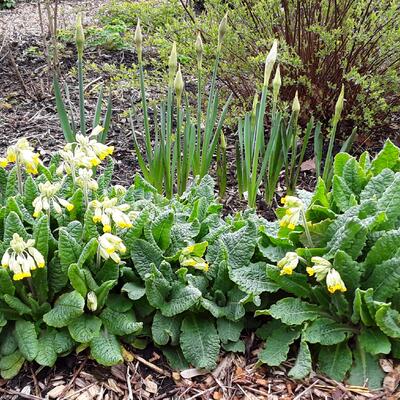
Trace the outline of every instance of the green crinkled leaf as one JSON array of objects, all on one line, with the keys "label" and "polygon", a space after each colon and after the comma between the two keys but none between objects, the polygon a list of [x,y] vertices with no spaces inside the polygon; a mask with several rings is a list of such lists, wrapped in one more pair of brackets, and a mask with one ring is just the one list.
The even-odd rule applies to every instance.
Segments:
[{"label": "green crinkled leaf", "polygon": [[169,297],[165,302],[161,304],[160,308],[161,312],[164,316],[171,317],[179,314],[191,308],[200,298],[202,294],[200,290],[190,285],[187,286],[177,281],[171,288],[171,293]]},{"label": "green crinkled leaf", "polygon": [[176,345],[179,340],[180,331],[182,319],[178,316],[174,317],[166,317],[161,314],[161,312],[157,311],[153,319],[152,326],[152,336],[155,343],[159,345],[166,345],[171,340],[171,345]]},{"label": "green crinkled leaf", "polygon": [[302,379],[309,375],[312,370],[312,364],[311,353],[307,343],[301,340],[300,346],[296,360],[294,366],[290,370],[288,375],[294,379]]},{"label": "green crinkled leaf", "polygon": [[353,313],[351,317],[351,321],[355,324],[361,320],[365,326],[369,326],[373,325],[374,321],[369,311],[367,306],[364,301],[364,295],[365,291],[363,291],[358,288],[356,288],[353,304]]},{"label": "green crinkled leaf", "polygon": [[173,224],[174,218],[174,214],[168,210],[167,212],[163,213],[156,218],[151,225],[151,231],[154,239],[156,243],[157,243],[161,250],[166,250],[169,246],[171,242],[171,231]]},{"label": "green crinkled leaf", "polygon": [[339,323],[329,318],[324,317],[315,320],[308,325],[304,331],[302,339],[310,343],[319,343],[325,346],[328,346],[340,343],[347,339],[352,333],[351,329],[345,325]]},{"label": "green crinkled leaf", "polygon": [[126,312],[132,309],[133,307],[133,302],[128,298],[121,294],[115,293],[110,293],[107,298],[106,303],[107,307],[108,307],[115,311],[120,312]]},{"label": "green crinkled leaf", "polygon": [[5,356],[9,355],[13,353],[18,349],[18,345],[13,332],[11,329],[7,329],[2,331],[3,336],[0,345],[0,352],[1,356]]},{"label": "green crinkled leaf", "polygon": [[14,196],[18,194],[17,174],[17,170],[15,166],[9,171],[8,175],[6,187],[5,198],[8,198]]},{"label": "green crinkled leaf", "polygon": [[217,328],[219,337],[222,343],[228,343],[229,341],[233,342],[237,342],[244,327],[244,323],[243,319],[235,321],[228,320],[224,318],[217,319]]},{"label": "green crinkled leaf", "polygon": [[354,157],[351,157],[346,163],[343,169],[343,177],[347,185],[354,194],[359,195],[364,187],[367,179],[366,174],[363,168],[362,168]]},{"label": "green crinkled leaf", "polygon": [[359,344],[353,352],[354,358],[354,363],[352,368],[350,372],[350,376],[348,382],[350,385],[361,386],[365,386],[371,389],[377,389],[381,388],[384,373],[379,364],[377,356],[373,356],[365,351]]},{"label": "green crinkled leaf", "polygon": [[81,343],[88,343],[95,337],[99,334],[102,322],[97,316],[84,314],[73,320],[68,326],[68,329],[71,336],[76,342]]},{"label": "green crinkled leaf", "polygon": [[88,291],[88,289],[86,285],[85,276],[83,272],[80,267],[76,264],[74,263],[69,266],[68,271],[68,275],[71,285],[82,297],[86,297],[86,295]]},{"label": "green crinkled leaf", "polygon": [[24,226],[19,217],[14,211],[13,211],[8,214],[8,215],[5,220],[4,225],[4,244],[8,246],[12,238],[14,233],[18,233],[25,241],[29,238]]},{"label": "green crinkled leaf", "polygon": [[335,380],[340,382],[345,378],[346,374],[350,369],[352,365],[352,353],[346,342],[342,342],[338,344],[331,346],[322,346],[319,353],[318,362],[319,368],[322,373]]},{"label": "green crinkled leaf", "polygon": [[123,240],[129,250],[133,245],[136,240],[137,239],[141,237],[143,232],[144,227],[148,222],[149,224],[149,210],[145,207],[139,214],[132,222],[133,226],[127,230],[126,235],[125,233]]},{"label": "green crinkled leaf", "polygon": [[363,327],[361,333],[358,337],[359,342],[362,348],[367,352],[373,355],[384,354],[389,354],[391,350],[391,344],[389,340],[385,334],[379,329],[375,327]]},{"label": "green crinkled leaf", "polygon": [[297,298],[293,298],[289,297],[280,300],[276,303],[270,307],[268,314],[276,319],[280,319],[284,324],[289,325],[300,325],[307,321],[313,321],[321,316],[321,311],[318,306],[309,303],[301,300]]},{"label": "green crinkled leaf", "polygon": [[129,282],[124,284],[121,290],[121,292],[126,292],[128,297],[132,300],[137,300],[143,297],[146,291],[145,287],[141,284],[137,282]]},{"label": "green crinkled leaf", "polygon": [[34,324],[32,322],[23,320],[18,320],[15,324],[15,329],[14,334],[20,351],[24,358],[30,361],[34,360],[38,353],[38,342],[37,335]]},{"label": "green crinkled leaf", "polygon": [[19,315],[30,315],[32,314],[32,310],[18,298],[17,297],[6,294],[5,294],[3,298],[9,307],[18,312]]},{"label": "green crinkled leaf", "polygon": [[380,329],[388,336],[392,338],[400,338],[400,313],[396,310],[392,309],[389,305],[384,305],[378,309],[375,315],[375,320]]},{"label": "green crinkled leaf", "polygon": [[347,253],[355,260],[360,254],[365,245],[367,234],[367,230],[358,218],[353,217],[348,219],[345,224],[337,229],[336,232],[330,241],[328,242],[327,247],[329,250],[325,257],[328,258],[334,255],[336,251],[341,250]]},{"label": "green crinkled leaf", "polygon": [[222,347],[225,351],[229,352],[238,353],[244,353],[245,351],[245,344],[243,340],[238,340],[240,341],[234,342],[222,343]]},{"label": "green crinkled leaf", "polygon": [[147,274],[151,272],[150,264],[154,264],[157,268],[159,266],[162,260],[162,254],[161,250],[157,247],[142,239],[137,239],[130,248],[132,261],[136,270],[142,279],[144,280]]},{"label": "green crinkled leaf", "polygon": [[399,157],[400,153],[400,149],[396,146],[388,139],[387,139],[382,150],[378,154],[372,162],[370,171],[371,170],[374,175],[376,175],[383,171],[386,168],[391,169],[395,168],[398,162]]},{"label": "green crinkled leaf", "polygon": [[77,291],[72,291],[72,292],[61,295],[56,302],[52,310],[45,314],[43,317],[44,322],[48,325],[53,327],[60,328],[68,325],[76,318],[82,315],[85,303],[84,299]]},{"label": "green crinkled leaf", "polygon": [[31,175],[28,175],[24,183],[24,204],[31,214],[33,214],[34,210],[34,208],[32,204],[34,199],[39,195],[39,191],[37,185],[35,181],[32,177]]},{"label": "green crinkled leaf", "polygon": [[67,271],[70,265],[74,263],[77,263],[82,250],[79,244],[68,231],[64,228],[60,228],[59,233],[58,247],[60,263],[64,271]]},{"label": "green crinkled leaf", "polygon": [[351,207],[357,204],[357,201],[355,195],[346,183],[346,182],[342,177],[335,175],[333,178],[332,194],[335,202],[337,206],[341,211],[345,211]]},{"label": "green crinkled leaf", "polygon": [[57,354],[65,354],[71,351],[74,347],[76,343],[75,342],[71,337],[68,330],[65,327],[64,329],[56,331],[56,335],[54,341],[54,347]]},{"label": "green crinkled leaf", "polygon": [[55,330],[47,330],[42,334],[40,335],[38,345],[38,352],[35,360],[39,365],[51,367],[54,365],[57,360],[57,353],[56,348],[54,342],[55,342],[56,332]]},{"label": "green crinkled leaf", "polygon": [[86,261],[91,259],[96,253],[98,246],[98,242],[96,238],[91,238],[88,243],[86,243],[78,259],[77,264],[80,267],[82,267]]},{"label": "green crinkled leaf", "polygon": [[197,368],[213,369],[215,366],[220,347],[218,334],[216,329],[212,320],[203,318],[194,314],[189,314],[182,322],[180,341],[182,351],[187,361],[194,365]]},{"label": "green crinkled leaf", "polygon": [[374,291],[374,298],[378,301],[385,301],[391,298],[393,294],[397,292],[400,285],[400,255],[394,258],[388,259],[374,266],[371,274],[363,285],[365,287],[372,288]]},{"label": "green crinkled leaf", "polygon": [[306,275],[294,272],[292,275],[281,275],[280,269],[275,266],[267,265],[266,273],[268,278],[275,282],[281,289],[285,291],[293,294],[299,297],[309,298],[311,293],[310,286]]},{"label": "green crinkled leaf", "polygon": [[90,344],[91,356],[100,364],[106,366],[110,366],[115,365],[122,362],[123,360],[120,344],[115,336],[104,332],[100,332],[100,334],[93,339]]},{"label": "green crinkled leaf", "polygon": [[379,199],[377,203],[378,211],[385,213],[389,221],[395,221],[400,215],[400,172],[396,173],[393,181],[390,185],[386,187],[382,195]]},{"label": "green crinkled leaf", "polygon": [[299,327],[291,327],[284,324],[277,320],[272,320],[257,330],[257,335],[266,341],[264,349],[260,352],[259,357],[260,361],[270,366],[279,366],[282,362],[286,360],[289,351],[289,347],[294,341],[300,337],[301,332]]},{"label": "green crinkled leaf", "polygon": [[110,280],[102,283],[98,288],[94,290],[97,297],[97,307],[98,309],[102,309],[108,297],[110,290],[116,285],[117,281],[115,280]]},{"label": "green crinkled leaf", "polygon": [[49,289],[52,296],[60,291],[66,286],[68,282],[68,278],[67,271],[63,271],[60,261],[59,257],[57,256],[58,252],[56,252],[55,255],[48,264],[47,268],[48,272]]},{"label": "green crinkled leaf", "polygon": [[341,250],[338,250],[335,255],[333,262],[333,266],[339,273],[348,291],[354,292],[353,291],[360,286],[361,268],[360,264],[352,259],[348,254]]},{"label": "green crinkled leaf", "polygon": [[133,311],[129,311],[122,313],[114,311],[110,308],[106,307],[100,314],[100,318],[105,326],[109,332],[113,334],[118,336],[122,336],[130,334],[139,332],[143,326],[143,322],[137,322],[135,318]]},{"label": "green crinkled leaf", "polygon": [[388,169],[384,169],[380,174],[376,176],[371,178],[367,184],[364,189],[360,194],[360,198],[361,202],[372,200],[378,200],[382,195],[385,191],[388,186],[394,181],[395,177],[395,173]]},{"label": "green crinkled leaf", "polygon": [[162,351],[164,355],[167,359],[168,363],[173,370],[178,370],[180,371],[189,368],[189,364],[185,358],[180,348],[179,347],[171,346],[167,346],[162,348]]},{"label": "green crinkled leaf", "polygon": [[12,379],[18,374],[22,367],[25,361],[25,359],[20,351],[16,351],[9,355],[0,358],[0,374],[3,379]]},{"label": "green crinkled leaf", "polygon": [[11,278],[8,271],[6,269],[2,268],[0,270],[0,295],[4,295],[7,294],[11,296],[15,295],[15,287]]},{"label": "green crinkled leaf", "polygon": [[242,291],[248,294],[252,294],[256,296],[264,292],[275,292],[279,290],[279,285],[274,282],[267,277],[266,270],[266,264],[263,262],[256,263],[250,263],[248,266],[244,266],[240,268],[230,270],[229,275],[232,281],[236,283]]}]

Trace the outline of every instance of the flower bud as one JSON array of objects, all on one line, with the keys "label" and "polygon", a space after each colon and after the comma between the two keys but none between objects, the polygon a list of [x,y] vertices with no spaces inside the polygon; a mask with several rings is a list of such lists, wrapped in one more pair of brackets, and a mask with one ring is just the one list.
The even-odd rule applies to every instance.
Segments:
[{"label": "flower bud", "polygon": [[181,71],[181,69],[180,65],[179,65],[174,82],[174,87],[176,94],[178,105],[180,104],[183,91],[184,87],[184,83]]},{"label": "flower bud", "polygon": [[87,295],[87,306],[89,310],[94,312],[95,311],[97,310],[97,297],[95,293],[96,292],[90,291]]},{"label": "flower bud", "polygon": [[228,20],[227,19],[227,12],[222,19],[219,25],[218,36],[218,51],[222,50],[221,49],[222,44],[224,36],[225,36],[227,29]]},{"label": "flower bud", "polygon": [[276,38],[273,43],[273,45],[268,55],[267,56],[265,64],[264,79],[264,86],[268,86],[269,81],[272,70],[277,58],[277,53],[278,41]]},{"label": "flower bud", "polygon": [[197,56],[197,60],[199,69],[200,69],[202,61],[203,49],[203,44],[200,32],[199,32],[195,43],[195,47]]},{"label": "flower bud", "polygon": [[82,22],[82,13],[78,13],[76,21],[75,39],[78,55],[79,58],[82,58],[83,54],[84,44],[85,39],[84,36],[84,32]]},{"label": "flower bud", "polygon": [[252,108],[252,117],[254,118],[256,117],[258,101],[259,101],[258,94],[257,92],[256,92],[253,99]]},{"label": "flower bud", "polygon": [[115,185],[114,188],[115,192],[118,197],[124,196],[126,194],[127,190],[124,186],[120,185]]},{"label": "flower bud", "polygon": [[222,150],[226,150],[227,146],[225,135],[221,132],[220,145],[220,146]]},{"label": "flower bud", "polygon": [[138,17],[138,20],[135,32],[134,39],[135,44],[138,56],[139,62],[143,61],[142,60],[142,50],[143,38],[140,24],[140,20]]},{"label": "flower bud", "polygon": [[273,100],[276,104],[279,93],[281,85],[281,83],[280,66],[278,65],[276,70],[275,77],[274,77],[272,85],[273,85]]},{"label": "flower bud", "polygon": [[295,96],[293,100],[292,107],[292,112],[298,114],[299,114],[300,110],[300,105],[298,97],[298,93],[296,90]]},{"label": "flower bud", "polygon": [[169,70],[169,86],[172,86],[176,72],[177,68],[177,56],[176,43],[174,42],[172,47],[169,59],[169,64],[168,62]]},{"label": "flower bud", "polygon": [[341,90],[340,94],[336,103],[335,110],[334,121],[338,122],[340,119],[343,108],[344,100],[344,85],[342,84]]}]

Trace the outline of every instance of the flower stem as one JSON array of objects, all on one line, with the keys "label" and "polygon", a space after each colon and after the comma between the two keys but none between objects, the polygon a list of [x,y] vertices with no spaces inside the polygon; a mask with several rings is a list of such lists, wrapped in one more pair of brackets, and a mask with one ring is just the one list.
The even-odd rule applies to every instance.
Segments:
[{"label": "flower stem", "polygon": [[22,196],[23,194],[23,180],[21,167],[18,156],[17,155],[16,162],[16,170],[18,185],[18,191]]},{"label": "flower stem", "polygon": [[303,225],[307,239],[309,246],[309,247],[313,248],[314,246],[309,229],[307,223],[307,222],[304,211],[301,211],[302,221],[303,219]]}]

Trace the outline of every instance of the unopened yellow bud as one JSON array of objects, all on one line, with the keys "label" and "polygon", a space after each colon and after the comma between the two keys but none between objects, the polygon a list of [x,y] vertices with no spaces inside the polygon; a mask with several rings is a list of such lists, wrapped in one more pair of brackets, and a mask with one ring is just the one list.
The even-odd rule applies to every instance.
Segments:
[{"label": "unopened yellow bud", "polygon": [[142,60],[142,52],[143,38],[140,24],[140,20],[138,17],[138,20],[135,32],[134,39],[135,44],[138,56],[139,62],[143,61]]},{"label": "unopened yellow bud", "polygon": [[203,44],[200,32],[199,32],[195,43],[195,47],[197,56],[198,68],[200,69],[202,61],[203,51]]},{"label": "unopened yellow bud", "polygon": [[298,92],[296,91],[294,99],[293,98],[292,109],[293,113],[299,114],[300,110],[300,105],[298,97]]},{"label": "unopened yellow bud", "polygon": [[267,56],[265,64],[264,79],[264,86],[268,86],[269,81],[273,67],[276,61],[277,57],[278,40],[276,38],[273,43],[272,47],[268,55]]},{"label": "unopened yellow bud", "polygon": [[184,87],[184,83],[181,71],[181,68],[179,64],[178,70],[174,81],[174,86],[176,94],[178,104],[180,104],[183,91]]},{"label": "unopened yellow bud", "polygon": [[87,295],[87,306],[89,310],[94,312],[95,311],[97,310],[97,297],[95,293],[96,292],[90,291]]},{"label": "unopened yellow bud", "polygon": [[279,93],[281,85],[281,82],[280,67],[278,64],[276,71],[273,81],[272,86],[273,84],[273,100],[276,104]]},{"label": "unopened yellow bud", "polygon": [[340,119],[343,108],[344,102],[344,85],[342,84],[341,90],[340,94],[336,103],[335,110],[334,121],[338,122]]},{"label": "unopened yellow bud", "polygon": [[226,33],[227,29],[228,22],[227,17],[227,12],[222,19],[219,25],[218,36],[218,51],[220,51],[222,46],[223,39]]},{"label": "unopened yellow bud", "polygon": [[83,54],[84,44],[85,39],[84,36],[84,32],[82,22],[82,13],[78,13],[76,21],[75,39],[78,55],[79,58],[82,58]]},{"label": "unopened yellow bud", "polygon": [[168,62],[169,68],[169,85],[172,86],[176,72],[177,68],[177,53],[176,44],[174,41],[172,48],[169,59],[169,64]]}]

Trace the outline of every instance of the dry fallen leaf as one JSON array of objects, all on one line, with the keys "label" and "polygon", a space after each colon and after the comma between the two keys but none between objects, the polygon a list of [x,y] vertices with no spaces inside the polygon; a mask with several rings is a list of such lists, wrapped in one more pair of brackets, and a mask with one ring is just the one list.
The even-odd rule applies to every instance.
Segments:
[{"label": "dry fallen leaf", "polygon": [[50,399],[57,399],[61,394],[64,391],[65,385],[59,385],[55,387],[48,392],[47,395]]},{"label": "dry fallen leaf", "polygon": [[314,159],[310,159],[305,161],[301,164],[301,171],[314,171],[315,169],[315,161]]}]

